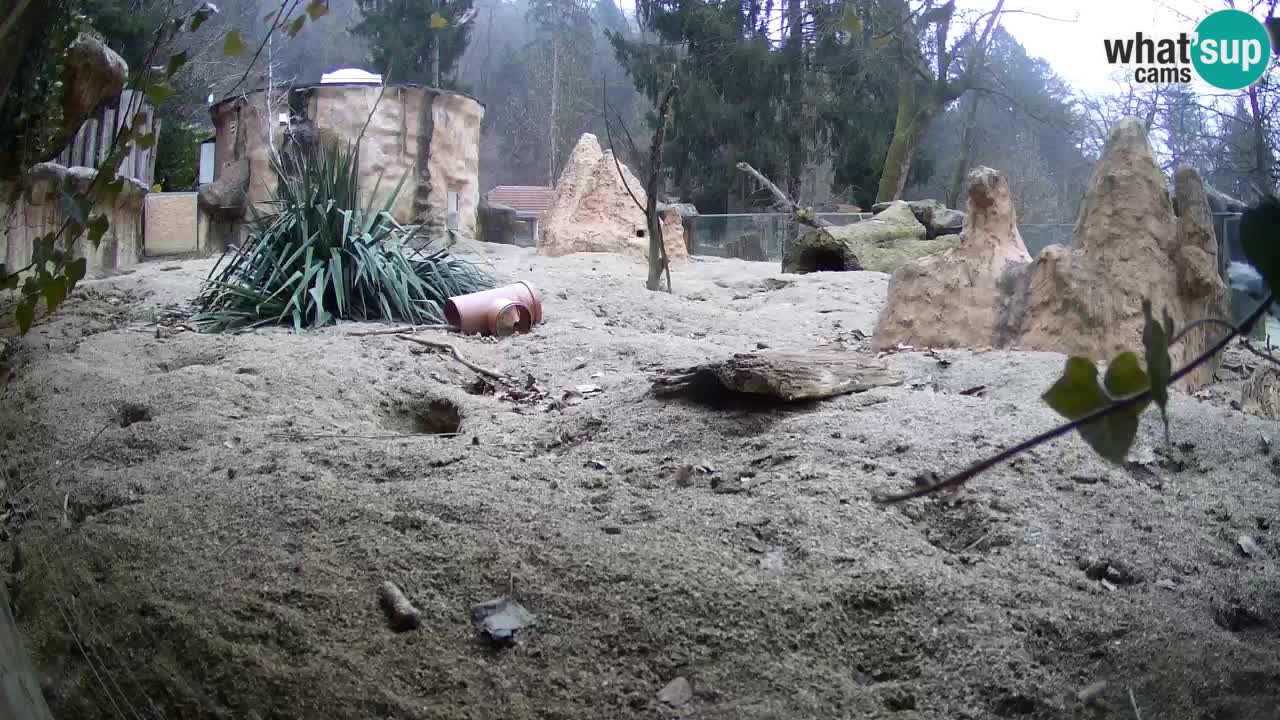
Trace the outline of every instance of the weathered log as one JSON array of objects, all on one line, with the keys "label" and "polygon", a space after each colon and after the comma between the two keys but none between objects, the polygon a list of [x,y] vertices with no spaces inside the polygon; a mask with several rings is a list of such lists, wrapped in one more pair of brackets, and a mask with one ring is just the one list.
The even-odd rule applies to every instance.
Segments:
[{"label": "weathered log", "polygon": [[788,352],[784,351],[736,354],[730,359],[677,370],[670,370],[653,380],[653,392],[660,397],[701,394],[739,395],[760,398],[771,398],[786,402],[818,400],[849,393],[860,392],[877,387],[899,385],[904,381],[902,375],[892,370],[881,360],[855,352],[813,350],[808,352]]}]

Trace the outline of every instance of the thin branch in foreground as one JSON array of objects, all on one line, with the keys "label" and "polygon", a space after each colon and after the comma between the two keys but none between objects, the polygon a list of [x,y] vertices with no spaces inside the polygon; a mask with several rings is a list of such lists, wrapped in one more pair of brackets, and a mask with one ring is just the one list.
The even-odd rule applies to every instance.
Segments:
[{"label": "thin branch in foreground", "polygon": [[607,139],[609,143],[610,153],[613,158],[616,170],[628,194],[641,212],[647,212],[645,206],[638,199],[630,187],[617,156],[612,137],[610,120],[609,119],[609,108],[607,98],[607,84],[602,80],[603,117],[604,119]]},{"label": "thin branch in foreground", "polygon": [[[956,487],[997,465],[1040,445],[1117,412],[1150,400],[1152,391],[1148,388],[1142,392],[1122,398],[1093,412],[1035,436],[974,464],[959,472],[938,482],[898,494],[875,497],[877,503],[894,503],[927,495],[943,489]],[[1273,294],[1269,296],[1244,320],[1210,348],[1176,371],[1169,378],[1170,385],[1184,377],[1219,353],[1237,336],[1243,334],[1263,316],[1274,300]]]}]

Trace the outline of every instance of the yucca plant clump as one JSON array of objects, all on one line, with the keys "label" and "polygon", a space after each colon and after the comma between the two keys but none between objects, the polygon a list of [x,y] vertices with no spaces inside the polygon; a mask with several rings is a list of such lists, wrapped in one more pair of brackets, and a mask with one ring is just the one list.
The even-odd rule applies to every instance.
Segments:
[{"label": "yucca plant clump", "polygon": [[358,204],[356,149],[331,146],[315,149],[291,149],[272,162],[280,182],[267,213],[256,211],[245,246],[228,248],[213,270],[197,301],[192,323],[205,332],[237,331],[290,321],[296,330],[323,326],[337,319],[380,320],[417,324],[444,323],[443,306],[447,298],[493,287],[492,278],[471,264],[449,256],[450,243],[424,239],[419,225],[401,225],[388,213],[404,182],[403,177],[378,210],[373,210],[381,177],[363,211]]}]

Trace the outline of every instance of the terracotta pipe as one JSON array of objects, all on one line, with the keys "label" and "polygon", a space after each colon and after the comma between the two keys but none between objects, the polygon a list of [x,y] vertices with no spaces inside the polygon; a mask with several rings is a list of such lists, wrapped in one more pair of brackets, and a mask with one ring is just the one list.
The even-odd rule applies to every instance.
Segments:
[{"label": "terracotta pipe", "polygon": [[516,332],[524,333],[530,331],[532,324],[532,314],[530,308],[523,303],[500,298],[491,305],[487,320],[486,334],[502,337],[508,336]]},{"label": "terracotta pipe", "polygon": [[[491,319],[498,301],[517,304],[523,307],[523,314],[517,309],[515,328],[523,332],[542,321],[542,302],[539,293],[524,281],[506,286],[449,298],[445,305],[445,320],[464,334],[484,333],[491,334],[496,328]],[[525,313],[528,318],[527,326],[523,321]]]}]

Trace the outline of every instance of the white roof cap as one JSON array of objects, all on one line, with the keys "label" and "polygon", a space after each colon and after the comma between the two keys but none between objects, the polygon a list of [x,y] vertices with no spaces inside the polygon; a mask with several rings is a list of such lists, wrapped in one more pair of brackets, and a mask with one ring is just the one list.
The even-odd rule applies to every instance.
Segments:
[{"label": "white roof cap", "polygon": [[354,68],[343,68],[322,75],[321,84],[355,83],[382,84],[382,75],[370,73],[366,71]]}]

